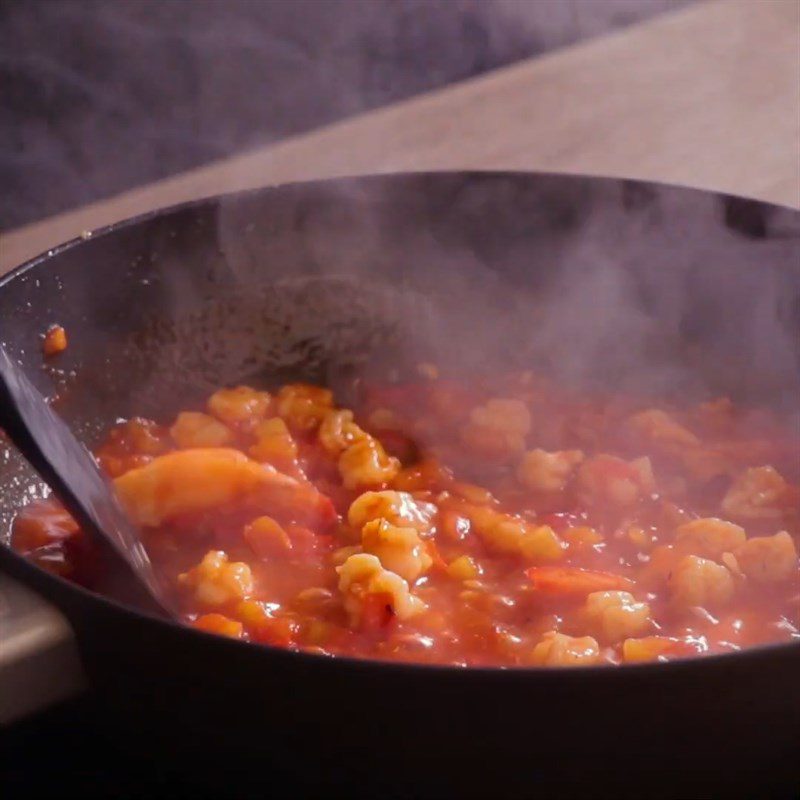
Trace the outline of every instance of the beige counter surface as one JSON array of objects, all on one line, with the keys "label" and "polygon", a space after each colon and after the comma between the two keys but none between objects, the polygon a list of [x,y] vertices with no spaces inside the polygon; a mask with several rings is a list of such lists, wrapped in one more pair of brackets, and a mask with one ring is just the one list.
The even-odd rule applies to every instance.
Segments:
[{"label": "beige counter surface", "polygon": [[800,0],[711,0],[619,32],[507,67],[479,77],[163,180],[0,236],[0,273],[64,240],[147,210],[221,192],[304,179],[359,173],[438,169],[508,169],[577,172],[651,179],[716,189],[800,207]]}]

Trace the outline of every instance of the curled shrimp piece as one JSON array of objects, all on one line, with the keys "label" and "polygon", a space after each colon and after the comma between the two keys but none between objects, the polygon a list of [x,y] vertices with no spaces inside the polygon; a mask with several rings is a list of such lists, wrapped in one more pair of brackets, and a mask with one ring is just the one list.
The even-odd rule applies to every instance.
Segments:
[{"label": "curled shrimp piece", "polygon": [[422,574],[430,568],[433,560],[426,550],[424,543],[416,529],[412,527],[399,527],[384,519],[371,520],[364,525],[362,533],[362,544],[365,552],[376,556],[385,568],[399,575],[411,584]]},{"label": "curled shrimp piece", "polygon": [[371,436],[366,436],[345,449],[339,458],[338,467],[344,486],[348,489],[364,488],[379,486],[387,483],[398,474],[400,467],[398,459],[388,456],[380,442]]},{"label": "curled shrimp piece", "polygon": [[721,503],[723,512],[735,519],[761,519],[780,518],[786,509],[785,499],[790,495],[789,486],[785,479],[771,466],[762,466],[747,469],[736,478]]},{"label": "curled shrimp piece", "polygon": [[635,600],[631,593],[624,591],[598,591],[588,595],[584,604],[584,616],[592,627],[600,641],[614,643],[639,635],[647,628],[650,621],[650,608],[647,603]]},{"label": "curled shrimp piece", "polygon": [[582,501],[591,504],[606,502],[622,507],[633,505],[644,495],[654,491],[655,485],[651,463],[648,457],[643,457],[627,462],[615,456],[604,454],[600,454],[584,462],[579,469],[577,477],[579,492]]},{"label": "curled shrimp piece", "polygon": [[726,567],[711,560],[688,554],[680,560],[670,574],[669,581],[673,604],[679,608],[689,608],[693,606],[708,608],[718,608],[728,603],[734,595],[735,585],[732,575]]},{"label": "curled shrimp piece", "polygon": [[408,583],[400,576],[384,568],[376,556],[364,553],[352,555],[340,566],[335,569],[339,575],[339,588],[343,596],[343,603],[352,627],[372,629],[385,626],[395,617],[401,621],[420,613],[426,609],[425,603],[410,593]]},{"label": "curled shrimp piece", "polygon": [[174,424],[170,429],[170,434],[180,448],[208,447],[220,447],[229,444],[233,437],[229,428],[221,422],[213,417],[204,413],[187,411],[179,413]]},{"label": "curled shrimp piece", "polygon": [[292,429],[304,431],[309,431],[318,427],[326,415],[333,407],[333,393],[328,389],[307,384],[290,384],[282,387],[277,396],[277,407],[278,415],[283,418]]},{"label": "curled shrimp piece", "polygon": [[284,420],[278,417],[273,417],[257,424],[253,431],[257,440],[249,449],[250,456],[256,460],[268,463],[282,470],[289,471],[297,471],[298,447]]},{"label": "curled shrimp piece", "polygon": [[784,530],[772,536],[760,537],[753,537],[744,542],[734,553],[738,566],[747,577],[758,583],[768,583],[788,580],[795,573],[797,562],[797,553],[794,542],[790,534]]},{"label": "curled shrimp piece", "polygon": [[649,441],[664,448],[690,448],[698,445],[700,440],[695,434],[676,420],[668,413],[660,409],[651,408],[637,413],[630,417],[627,422],[627,427]]},{"label": "curled shrimp piece", "polygon": [[214,393],[208,400],[208,411],[226,425],[248,430],[266,417],[270,408],[272,401],[271,395],[267,392],[259,391],[247,386],[239,386],[230,388],[223,388]]},{"label": "curled shrimp piece", "polygon": [[524,403],[516,399],[494,398],[487,401],[485,405],[475,407],[471,410],[469,421],[461,433],[462,441],[472,450],[492,458],[501,459],[521,453],[525,447],[525,438],[530,430],[531,424],[530,412]]},{"label": "curled shrimp piece", "polygon": [[351,505],[348,512],[348,522],[354,528],[360,529],[370,521],[382,518],[397,526],[412,526],[422,533],[429,531],[437,510],[435,505],[415,498],[408,492],[386,490],[382,491],[367,491],[358,496]]},{"label": "curled shrimp piece", "polygon": [[574,637],[553,631],[544,634],[540,642],[534,647],[531,657],[531,663],[540,666],[552,667],[557,666],[562,667],[590,665],[602,660],[598,642],[590,636],[580,637]]},{"label": "curled shrimp piece", "polygon": [[325,412],[318,431],[318,439],[323,448],[332,456],[337,457],[353,444],[365,438],[367,434],[354,421],[353,411],[332,409]]},{"label": "curled shrimp piece", "polygon": [[686,543],[695,554],[714,559],[719,557],[725,552],[732,552],[746,541],[745,530],[740,526],[730,522],[716,518],[701,518],[690,521],[679,526],[675,532],[676,541]]},{"label": "curled shrimp piece", "polygon": [[226,448],[199,448],[170,453],[156,458],[144,466],[132,470],[117,478],[114,483],[119,498],[134,522],[144,526],[156,526],[172,518],[247,500],[268,508],[300,510],[307,516],[329,518],[334,511],[316,489],[280,473],[268,465],[259,464],[237,450]]},{"label": "curled shrimp piece", "polygon": [[472,506],[467,513],[473,528],[487,547],[498,554],[511,555],[520,555],[528,561],[539,562],[556,561],[563,557],[565,552],[563,542],[549,525],[533,525],[518,517],[498,511],[493,508],[482,506]]},{"label": "curled shrimp piece", "polygon": [[231,562],[224,551],[209,551],[198,564],[187,572],[178,575],[178,583],[193,594],[195,600],[205,606],[209,607],[222,606],[234,601],[245,599],[252,594],[254,587],[254,579],[249,565],[243,562]]},{"label": "curled shrimp piece", "polygon": [[536,491],[549,492],[555,492],[562,491],[576,468],[584,460],[584,453],[579,450],[548,452],[538,448],[527,452],[523,457],[517,471],[518,479],[523,485]]}]

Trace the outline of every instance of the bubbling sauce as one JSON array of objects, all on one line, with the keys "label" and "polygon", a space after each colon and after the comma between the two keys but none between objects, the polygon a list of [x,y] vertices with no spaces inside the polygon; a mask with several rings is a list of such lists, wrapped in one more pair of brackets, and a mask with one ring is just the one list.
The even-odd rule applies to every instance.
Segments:
[{"label": "bubbling sauce", "polygon": [[[798,640],[800,598],[797,434],[776,412],[738,408],[725,398],[679,408],[620,396],[588,396],[527,372],[464,382],[441,379],[432,365],[424,365],[416,382],[364,385],[356,409],[339,409],[329,389],[293,383],[271,393],[243,386],[218,390],[203,406],[182,412],[167,424],[136,418],[113,427],[96,455],[141,534],[157,571],[174,593],[186,624],[224,636],[320,654],[472,666],[557,666],[633,663],[731,651],[762,643]],[[14,521],[12,545],[43,567],[92,586],[98,563],[78,526],[55,502],[45,501],[25,508]]]}]

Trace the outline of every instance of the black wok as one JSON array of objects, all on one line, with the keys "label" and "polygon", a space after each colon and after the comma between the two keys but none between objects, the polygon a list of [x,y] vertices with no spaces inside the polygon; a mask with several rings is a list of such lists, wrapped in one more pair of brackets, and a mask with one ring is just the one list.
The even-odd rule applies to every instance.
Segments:
[{"label": "black wok", "polygon": [[[135,414],[165,418],[222,384],[245,380],[267,384],[297,377],[331,381],[429,359],[466,371],[496,364],[540,364],[573,381],[683,394],[722,391],[742,400],[797,406],[800,381],[800,213],[707,192],[627,181],[537,174],[441,173],[345,179],[279,187],[193,203],[124,222],[35,259],[0,282],[0,336],[41,389],[58,396],[58,409],[88,443],[116,418]],[[263,794],[296,794],[491,797],[573,796],[688,797],[792,794],[797,785],[800,643],[664,665],[531,671],[418,667],[304,655],[222,639],[160,621],[50,576],[0,546],[1,566],[62,608],[73,627],[91,684],[107,708],[109,732],[147,759],[170,763],[196,780],[197,793],[230,796],[259,784]],[[14,453],[0,464],[0,535],[7,538],[9,522],[35,480]],[[66,326],[71,344],[55,368],[43,369],[38,337],[52,321]]]}]

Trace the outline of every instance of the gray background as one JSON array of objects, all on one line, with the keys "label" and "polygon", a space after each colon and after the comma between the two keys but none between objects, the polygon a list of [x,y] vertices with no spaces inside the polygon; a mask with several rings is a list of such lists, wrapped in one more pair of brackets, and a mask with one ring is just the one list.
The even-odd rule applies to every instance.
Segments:
[{"label": "gray background", "polygon": [[11,228],[246,148],[255,146],[629,24],[688,3],[693,0],[0,0],[0,228]]}]

